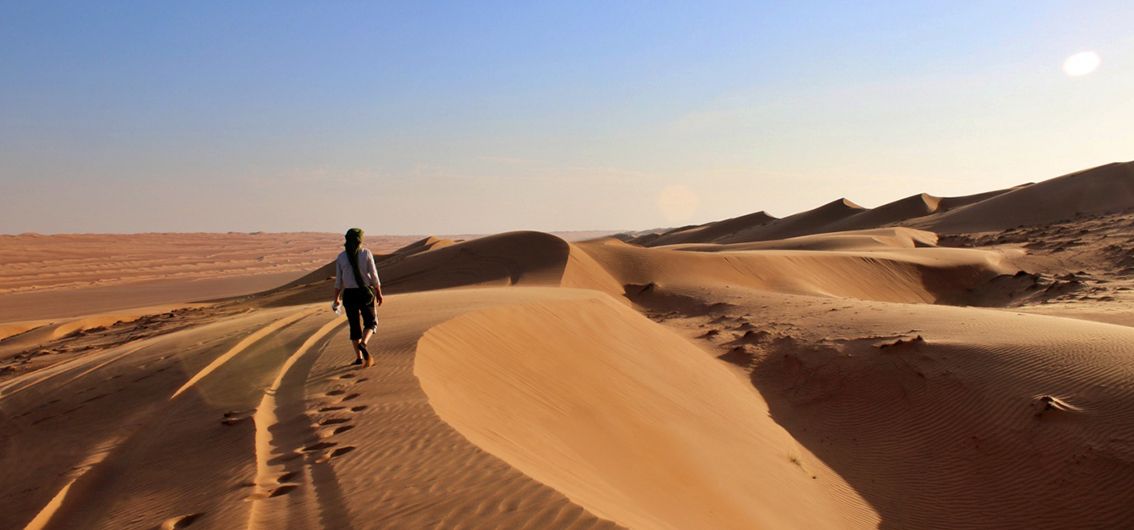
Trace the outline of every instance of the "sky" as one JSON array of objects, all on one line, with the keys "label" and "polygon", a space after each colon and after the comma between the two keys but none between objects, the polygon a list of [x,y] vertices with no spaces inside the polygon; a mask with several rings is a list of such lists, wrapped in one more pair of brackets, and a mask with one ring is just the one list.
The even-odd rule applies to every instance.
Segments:
[{"label": "sky", "polygon": [[[645,229],[720,219],[762,210],[781,217],[844,197],[869,208],[913,194],[962,195],[1036,181],[1134,156],[1134,1],[763,2],[568,1],[554,2],[294,2],[0,1],[0,232],[339,231],[354,225],[382,234],[490,233],[516,229],[557,230]],[[1068,75],[1063,63],[1079,52],[1095,52],[1098,67],[1083,75]]]}]

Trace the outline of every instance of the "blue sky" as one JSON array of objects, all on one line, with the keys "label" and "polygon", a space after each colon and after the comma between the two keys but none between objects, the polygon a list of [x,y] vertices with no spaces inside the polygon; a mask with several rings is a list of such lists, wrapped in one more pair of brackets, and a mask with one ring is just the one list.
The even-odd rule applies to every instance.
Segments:
[{"label": "blue sky", "polygon": [[[443,233],[652,227],[703,221],[763,210],[782,216],[843,196],[869,207],[919,192],[957,196],[1037,180],[1112,161],[1134,159],[1134,4],[1127,2],[681,2],[72,2],[0,2],[0,232],[71,232],[328,230],[360,225],[372,233]],[[1097,51],[1103,64],[1091,75],[1070,78],[1060,68],[1065,57],[1083,50]]]}]

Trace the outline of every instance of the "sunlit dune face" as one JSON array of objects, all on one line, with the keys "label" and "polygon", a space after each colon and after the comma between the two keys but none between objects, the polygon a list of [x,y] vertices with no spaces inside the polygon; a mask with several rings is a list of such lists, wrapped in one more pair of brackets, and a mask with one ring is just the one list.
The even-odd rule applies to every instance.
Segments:
[{"label": "sunlit dune face", "polygon": [[1096,52],[1090,51],[1086,51],[1071,55],[1063,62],[1063,70],[1065,74],[1071,77],[1078,77],[1087,75],[1095,71],[1099,66],[1101,62],[1101,58]]},{"label": "sunlit dune face", "polygon": [[696,211],[699,205],[699,196],[685,185],[671,185],[664,188],[660,193],[657,200],[657,205],[669,223],[679,223],[689,220]]}]

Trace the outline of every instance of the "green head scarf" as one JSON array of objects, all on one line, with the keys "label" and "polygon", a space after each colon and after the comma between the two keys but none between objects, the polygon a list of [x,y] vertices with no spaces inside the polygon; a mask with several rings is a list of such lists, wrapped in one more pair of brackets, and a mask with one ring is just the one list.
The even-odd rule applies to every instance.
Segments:
[{"label": "green head scarf", "polygon": [[356,282],[360,288],[365,288],[370,291],[369,285],[364,282],[358,263],[359,252],[363,239],[364,231],[360,228],[351,228],[346,233],[344,246],[349,259]]}]

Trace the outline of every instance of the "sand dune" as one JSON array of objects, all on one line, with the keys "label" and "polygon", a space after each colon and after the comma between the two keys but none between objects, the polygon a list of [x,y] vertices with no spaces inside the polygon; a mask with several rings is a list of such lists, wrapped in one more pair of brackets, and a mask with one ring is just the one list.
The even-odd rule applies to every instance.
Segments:
[{"label": "sand dune", "polygon": [[947,212],[965,206],[983,201],[1014,190],[1018,187],[959,197],[938,197],[924,193],[905,198],[864,211],[821,228],[825,232],[870,229],[895,225],[902,225],[924,217]]},{"label": "sand dune", "polygon": [[202,307],[204,304],[186,304],[182,305],[155,306],[132,309],[132,310],[93,314],[78,318],[16,322],[0,326],[0,359],[9,353],[23,349],[33,348],[38,345],[53,342],[70,335],[86,332],[93,329],[103,329],[112,325],[132,322],[144,316],[168,313],[173,310],[185,307]]},{"label": "sand dune", "polygon": [[[660,234],[648,241],[650,246],[657,246],[696,242],[713,242],[742,231],[765,225],[777,219],[761,211],[755,213],[716,222],[677,229]],[[636,240],[640,244],[646,244],[644,240]]]},{"label": "sand dune", "polygon": [[1028,226],[1065,221],[1079,217],[1128,210],[1134,200],[1134,163],[1110,164],[1048,180],[1037,184],[1024,184],[1010,188],[957,197],[940,197],[922,193],[869,209],[861,207],[846,199],[840,199],[817,208],[780,219],[769,216],[763,211],[730,219],[620,239],[648,247],[696,243],[728,244],[793,238],[806,235],[880,228],[899,225],[952,234],[957,233],[1002,230],[1018,226]]},{"label": "sand dune", "polygon": [[674,245],[669,248],[684,250],[696,250],[709,252],[755,250],[813,250],[817,251],[854,250],[890,250],[894,249],[932,247],[937,245],[938,236],[932,232],[899,227],[864,230],[846,231],[809,235],[777,240],[730,244],[700,244]]},{"label": "sand dune", "polygon": [[[501,285],[558,286],[593,289],[618,297],[649,284],[726,284],[791,292],[898,301],[925,302],[957,298],[957,292],[977,285],[996,276],[1017,272],[1009,262],[1015,251],[927,248],[936,240],[932,234],[909,229],[892,229],[759,243],[713,246],[682,245],[648,250],[612,238],[571,244],[548,234],[517,232],[483,238],[413,255],[382,268],[384,291],[394,293],[461,287]],[[330,277],[319,273],[309,281],[301,281],[275,292],[270,299],[273,305],[308,303],[326,298],[331,288]],[[818,248],[833,250],[823,253],[796,250]],[[756,249],[782,249],[778,251],[751,252]]]},{"label": "sand dune", "polygon": [[771,420],[761,401],[718,362],[666,330],[606,296],[594,294],[467,313],[432,329],[419,342],[415,370],[437,413],[470,440],[530,476],[558,490],[593,513],[633,528],[843,528],[850,523],[828,490],[839,486],[817,481],[812,468],[823,467]]},{"label": "sand dune", "polygon": [[924,220],[913,225],[943,233],[978,232],[1005,229],[1022,225],[1036,225],[1068,220],[1086,215],[1129,209],[1134,205],[1134,162],[1110,164],[1066,175],[1014,190],[946,213],[937,218]]},{"label": "sand dune", "polygon": [[672,314],[669,305],[656,308],[654,315],[715,347],[722,358],[745,368],[771,408],[774,419],[860,493],[880,517],[881,528],[983,527],[1016,528],[1123,527],[1133,516],[1130,492],[1134,474],[1126,441],[1131,435],[1129,360],[1134,353],[1134,329],[1123,327],[992,310],[788,296],[756,292],[732,293],[716,311]]},{"label": "sand dune", "polygon": [[839,199],[814,209],[778,219],[761,212],[709,224],[684,228],[654,238],[634,240],[632,242],[653,247],[673,244],[690,243],[719,243],[723,244],[788,238],[827,231],[828,227],[861,213],[867,210],[846,199]]},{"label": "sand dune", "polygon": [[[842,199],[780,220],[757,214],[665,232],[637,245],[613,238],[576,242],[541,232],[515,232],[465,240],[426,237],[387,250],[377,257],[386,292],[371,369],[352,368],[344,321],[328,309],[333,248],[311,255],[303,276],[261,293],[188,306],[179,304],[39,318],[32,307],[3,307],[21,316],[0,327],[0,467],[0,528],[954,528],[1125,528],[1134,520],[1134,328],[1088,320],[1133,324],[1129,309],[1134,301],[1134,199],[1130,164],[1105,166],[1028,186],[955,199],[918,195],[868,210]],[[91,262],[76,251],[57,285],[106,273],[108,305],[123,304],[136,280],[158,269],[148,256],[124,256],[119,264],[77,273]],[[242,271],[243,252],[264,242],[240,234],[248,248],[209,255],[209,237],[195,234],[185,256],[161,254],[187,275],[174,284],[185,290],[196,273]],[[41,250],[3,257],[24,268],[8,276],[13,289],[34,276]]]},{"label": "sand dune", "polygon": [[874,208],[866,210],[823,227],[823,231],[830,232],[875,228],[889,225],[913,218],[921,217],[935,213],[940,210],[941,198],[922,193]]},{"label": "sand dune", "polygon": [[[554,235],[536,232],[511,232],[458,243],[436,240],[430,244],[419,242],[385,257],[376,257],[384,292],[389,294],[472,286],[547,285],[559,285],[570,254],[570,244]],[[272,298],[275,304],[288,304],[307,303],[326,299],[331,288],[333,275],[333,263],[329,263],[315,272],[274,292]]]},{"label": "sand dune", "polygon": [[[1009,262],[1013,252],[943,248],[895,248],[846,251],[752,250],[723,248],[707,253],[703,247],[646,249],[611,239],[577,245],[604,266],[609,275],[631,295],[645,292],[657,297],[671,288],[741,287],[779,292],[906,302],[934,302],[944,298],[951,298],[998,275],[1016,271]],[[828,241],[820,241],[816,244],[833,245]]]},{"label": "sand dune", "polygon": [[844,198],[829,203],[811,210],[799,213],[776,220],[767,224],[744,229],[714,241],[718,243],[733,243],[775,239],[782,239],[826,231],[826,227],[844,219],[862,212],[864,208]]}]

